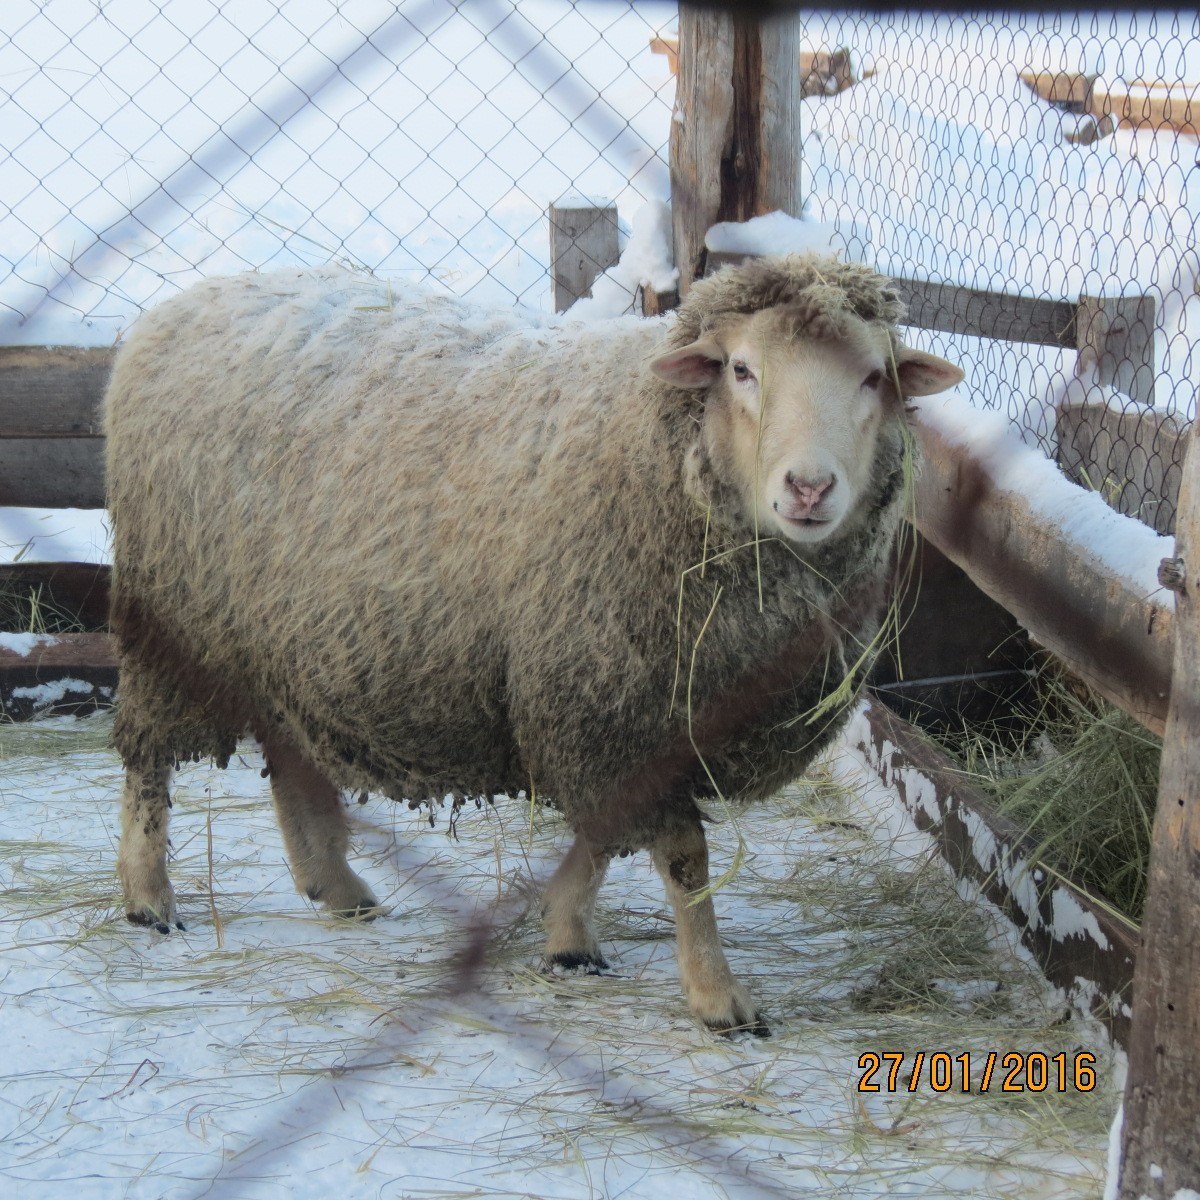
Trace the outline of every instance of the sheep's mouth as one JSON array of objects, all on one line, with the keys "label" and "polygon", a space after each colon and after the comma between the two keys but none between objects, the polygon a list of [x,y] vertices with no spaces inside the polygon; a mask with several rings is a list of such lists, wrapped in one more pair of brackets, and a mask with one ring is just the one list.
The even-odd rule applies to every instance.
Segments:
[{"label": "sheep's mouth", "polygon": [[813,515],[802,517],[790,517],[778,512],[777,517],[785,533],[799,540],[810,541],[822,540],[830,535],[838,523],[835,519],[827,516]]},{"label": "sheep's mouth", "polygon": [[797,518],[787,516],[781,513],[780,518],[789,525],[802,528],[814,528],[824,526],[832,523],[832,519],[828,517],[810,515],[805,517]]}]

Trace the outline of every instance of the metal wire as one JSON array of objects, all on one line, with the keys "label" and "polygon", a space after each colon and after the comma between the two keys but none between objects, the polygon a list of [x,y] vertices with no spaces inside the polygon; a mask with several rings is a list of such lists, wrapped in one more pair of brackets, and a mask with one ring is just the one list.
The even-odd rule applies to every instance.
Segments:
[{"label": "metal wire", "polygon": [[[207,274],[343,259],[392,280],[424,279],[479,300],[551,308],[547,207],[568,191],[615,200],[624,220],[646,199],[667,198],[673,77],[649,43],[674,23],[674,3],[624,0],[156,0],[6,0],[0,29],[0,342],[111,342],[144,309]],[[925,345],[964,363],[973,402],[1002,412],[1074,478],[1164,532],[1172,528],[1183,446],[1200,378],[1197,222],[1200,217],[1200,18],[1195,13],[915,14],[804,12],[803,184],[810,216],[836,223],[847,251],[889,273],[941,280],[994,293],[1076,302],[1082,297],[1147,296],[1153,334],[1142,361],[1090,362],[1070,349],[943,334],[920,334]]]},{"label": "metal wire", "polygon": [[540,1],[519,6],[511,0],[356,0],[280,0],[232,5],[209,0],[163,0],[152,8],[140,0],[16,0],[0,14],[0,132],[5,156],[0,171],[0,341],[54,340],[74,322],[85,341],[115,333],[141,310],[206,274],[343,259],[389,278],[431,278],[459,294],[542,307],[549,305],[546,208],[566,191],[603,195],[627,210],[668,191],[665,153],[672,89],[664,60],[651,55],[649,39],[673,17],[674,6]]},{"label": "metal wire", "polygon": [[1015,295],[1076,303],[1082,298],[1147,297],[1141,314],[1147,345],[1118,347],[1098,364],[1070,349],[944,334],[920,334],[922,344],[962,363],[973,403],[1006,413],[1027,441],[1038,445],[1078,482],[1099,491],[1115,508],[1172,532],[1186,434],[1200,380],[1197,221],[1200,216],[1200,18],[1195,13],[807,14],[805,39],[813,49],[804,104],[803,180],[812,215],[838,224],[850,254],[893,274],[968,286],[998,295],[995,311],[1002,316]]}]

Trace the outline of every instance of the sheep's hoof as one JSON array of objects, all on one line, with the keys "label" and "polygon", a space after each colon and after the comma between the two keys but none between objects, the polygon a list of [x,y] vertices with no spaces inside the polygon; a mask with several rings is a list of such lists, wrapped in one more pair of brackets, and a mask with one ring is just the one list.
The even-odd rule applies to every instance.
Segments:
[{"label": "sheep's hoof", "polygon": [[169,934],[173,928],[184,931],[184,927],[177,917],[174,893],[169,881],[161,877],[157,880],[152,879],[147,887],[126,886],[125,890],[126,900],[126,918],[129,923],[140,927],[151,928],[162,934]]},{"label": "sheep's hoof", "polygon": [[699,996],[694,992],[689,995],[691,1011],[706,1027],[715,1033],[724,1036],[746,1033],[762,1038],[770,1037],[770,1029],[747,990],[735,983],[727,990],[714,988],[707,996]]},{"label": "sheep's hoof", "polygon": [[560,951],[546,956],[545,964],[548,971],[553,972],[557,969],[567,973],[576,973],[598,975],[609,969],[609,965],[599,952],[581,951]]},{"label": "sheep's hoof", "polygon": [[345,908],[331,909],[331,914],[341,919],[368,922],[374,921],[378,917],[383,914],[383,908],[373,896],[368,895],[359,899],[354,905]]},{"label": "sheep's hoof", "polygon": [[186,928],[183,923],[172,917],[171,923],[163,919],[161,912],[145,909],[127,911],[126,920],[135,926],[155,929],[158,933],[166,935],[171,932],[172,926],[177,930],[186,932]]},{"label": "sheep's hoof", "polygon": [[332,915],[342,919],[369,922],[383,914],[385,910],[361,879],[351,873],[351,877],[325,888],[311,886],[304,889],[305,894],[311,901],[321,903]]},{"label": "sheep's hoof", "polygon": [[757,1009],[747,1020],[734,1023],[727,1023],[722,1020],[706,1020],[705,1025],[713,1032],[726,1037],[741,1033],[748,1033],[759,1038],[769,1038],[771,1034],[771,1029]]}]

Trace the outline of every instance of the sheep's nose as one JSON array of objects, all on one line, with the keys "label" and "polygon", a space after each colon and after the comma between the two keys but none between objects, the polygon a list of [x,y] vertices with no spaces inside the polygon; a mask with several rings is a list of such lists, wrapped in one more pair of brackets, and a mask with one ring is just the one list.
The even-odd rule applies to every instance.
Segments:
[{"label": "sheep's nose", "polygon": [[793,471],[788,471],[785,476],[785,482],[795,502],[802,511],[802,515],[808,515],[831,492],[837,479],[832,473],[824,477],[812,479],[799,478]]}]

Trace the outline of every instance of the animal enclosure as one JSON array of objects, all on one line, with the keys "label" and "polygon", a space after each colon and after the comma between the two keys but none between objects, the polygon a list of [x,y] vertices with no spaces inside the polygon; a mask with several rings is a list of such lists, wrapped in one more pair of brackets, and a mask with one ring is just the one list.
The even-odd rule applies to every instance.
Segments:
[{"label": "animal enclosure", "polygon": [[[0,21],[0,496],[1,581],[20,616],[0,646],[0,704],[8,718],[107,707],[120,680],[105,629],[107,562],[99,407],[115,348],[139,314],[201,279],[238,270],[338,263],[373,277],[381,309],[415,282],[470,300],[594,320],[670,312],[694,281],[728,264],[780,251],[829,250],[894,278],[912,343],[961,364],[968,373],[955,404],[918,403],[910,424],[925,459],[912,514],[924,578],[908,624],[873,676],[877,690],[848,728],[845,753],[932,838],[956,880],[1009,915],[1022,945],[1074,1010],[1099,1020],[1130,1056],[1123,1195],[1168,1196],[1199,1183],[1190,1088],[1199,1048],[1174,1012],[1195,1011],[1200,902],[1185,856],[1196,814],[1192,717],[1182,701],[1193,691],[1196,464],[1186,457],[1200,379],[1200,141],[1200,19],[1189,13],[930,16],[807,12],[736,21],[718,8],[602,0],[412,0],[343,4],[314,0],[239,5],[21,0]],[[946,724],[1007,704],[1030,681],[1031,640],[1164,742],[1163,793],[1171,805],[1155,836],[1150,905],[1141,929],[1052,871],[1029,832],[1006,820],[911,724]],[[474,948],[504,934],[510,910],[501,904]],[[1167,1103],[1153,1073],[1179,1081]]]}]

